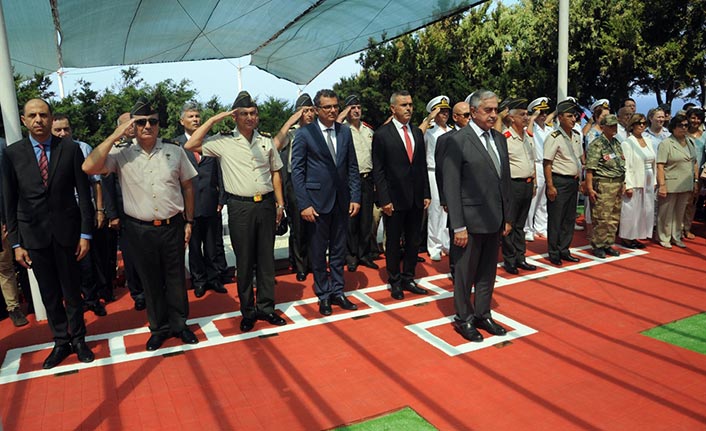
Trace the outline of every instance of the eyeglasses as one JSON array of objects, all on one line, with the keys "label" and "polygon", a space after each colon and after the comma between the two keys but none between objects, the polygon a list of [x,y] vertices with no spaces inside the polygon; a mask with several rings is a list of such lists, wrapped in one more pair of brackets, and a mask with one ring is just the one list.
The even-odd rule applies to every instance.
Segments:
[{"label": "eyeglasses", "polygon": [[137,119],[133,122],[141,127],[144,127],[148,122],[152,126],[158,125],[159,123],[159,119],[155,118],[143,118],[141,119]]},{"label": "eyeglasses", "polygon": [[634,123],[634,125],[639,126],[646,126],[647,124],[647,122],[645,121],[641,121]]},{"label": "eyeglasses", "polygon": [[676,126],[676,127],[680,128],[684,128],[685,129],[689,127],[689,124],[687,123],[681,123]]},{"label": "eyeglasses", "polygon": [[338,105],[327,105],[325,106],[319,106],[318,108],[325,111],[336,110],[339,108]]},{"label": "eyeglasses", "polygon": [[463,112],[465,113],[461,113],[455,114],[461,116],[465,118],[469,118],[471,114],[469,113],[471,112]]}]

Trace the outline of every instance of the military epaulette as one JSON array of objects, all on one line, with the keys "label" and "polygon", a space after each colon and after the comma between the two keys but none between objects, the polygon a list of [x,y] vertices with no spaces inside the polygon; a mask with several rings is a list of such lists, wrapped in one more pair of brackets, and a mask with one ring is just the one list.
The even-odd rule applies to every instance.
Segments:
[{"label": "military epaulette", "polygon": [[162,141],[162,143],[175,145],[179,146],[180,144],[177,142],[171,139],[167,139],[163,138]]},{"label": "military epaulette", "polygon": [[122,138],[113,144],[115,145],[113,146],[120,148],[127,147],[131,145],[133,141]]},{"label": "military epaulette", "polygon": [[510,138],[512,135],[511,131],[510,130],[506,130],[503,134],[506,138]]},{"label": "military epaulette", "polygon": [[455,125],[450,124],[446,126],[448,127],[448,128],[452,130],[455,130],[456,129]]},{"label": "military epaulette", "polygon": [[270,133],[261,131],[258,130],[258,133],[262,136],[269,138],[273,137],[272,136]]},{"label": "military epaulette", "polygon": [[367,127],[372,130],[374,130],[374,128],[369,124],[363,121],[362,122],[363,126]]},{"label": "military epaulette", "polygon": [[561,131],[559,130],[554,130],[556,131],[552,132],[550,136],[554,138],[559,138],[557,137],[561,136]]},{"label": "military epaulette", "polygon": [[219,132],[218,135],[223,136],[234,136],[234,135],[233,131],[226,131],[224,132]]}]

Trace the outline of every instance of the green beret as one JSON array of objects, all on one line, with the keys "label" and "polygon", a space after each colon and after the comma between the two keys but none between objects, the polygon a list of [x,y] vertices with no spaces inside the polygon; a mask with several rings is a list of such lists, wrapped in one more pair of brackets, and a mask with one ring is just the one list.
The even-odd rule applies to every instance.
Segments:
[{"label": "green beret", "polygon": [[157,113],[151,106],[148,100],[144,97],[140,97],[134,105],[130,111],[131,117],[138,116],[148,116]]}]

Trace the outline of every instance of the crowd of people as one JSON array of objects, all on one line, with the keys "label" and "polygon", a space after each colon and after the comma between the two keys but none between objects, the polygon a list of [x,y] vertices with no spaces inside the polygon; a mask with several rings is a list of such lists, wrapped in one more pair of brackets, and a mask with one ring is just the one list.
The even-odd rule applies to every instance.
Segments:
[{"label": "crowd of people", "polygon": [[[34,98],[24,105],[21,118],[29,137],[1,149],[3,246],[0,255],[0,284],[9,315],[16,327],[29,323],[20,308],[14,262],[34,271],[55,343],[43,366],[50,370],[74,352],[82,363],[95,358],[85,339],[84,311],[106,316],[105,303],[114,300],[117,249],[122,252],[126,284],[137,311],[146,310],[150,333],[145,349],[155,351],[171,336],[193,345],[199,341],[186,324],[189,313],[185,251],[194,296],[201,299],[209,290],[224,295],[230,282],[223,241],[222,211],[227,207],[228,229],[236,259],[241,332],[252,331],[259,320],[280,327],[288,322],[275,311],[274,235],[286,224],[289,229],[289,260],[297,281],[304,283],[311,272],[320,315],[331,316],[335,306],[348,311],[359,308],[345,293],[344,269],[379,268],[376,262],[383,251],[391,298],[403,301],[405,294],[428,295],[414,280],[423,249],[433,262],[447,258],[454,285],[455,329],[465,340],[483,341],[482,331],[499,337],[507,330],[492,319],[491,306],[500,250],[503,270],[511,275],[538,269],[526,257],[526,242],[546,237],[549,263],[558,266],[581,259],[570,253],[580,195],[585,196],[587,234],[595,257],[618,256],[617,239],[627,248],[643,248],[652,235],[663,248],[686,247],[694,218],[703,216],[699,192],[704,153],[703,108],[688,106],[669,119],[669,109],[655,108],[644,114],[635,112],[635,101],[627,98],[613,115],[608,99],[596,100],[582,128],[583,110],[572,97],[551,106],[549,97],[500,99],[491,91],[481,89],[452,105],[448,96],[440,95],[426,103],[427,115],[419,126],[412,125],[413,95],[404,90],[391,93],[389,120],[375,129],[363,121],[363,107],[357,94],[341,99],[332,89],[298,97],[293,114],[274,137],[258,131],[258,106],[245,90],[239,93],[231,108],[202,122],[198,104],[186,103],[179,118],[185,133],[172,139],[160,138],[160,116],[147,100],[140,98],[130,111],[122,114],[113,133],[95,148],[72,138],[70,119],[54,112],[46,101]],[[230,117],[237,125],[231,133],[210,134],[214,125]],[[378,229],[383,231],[384,244],[378,244]]]}]

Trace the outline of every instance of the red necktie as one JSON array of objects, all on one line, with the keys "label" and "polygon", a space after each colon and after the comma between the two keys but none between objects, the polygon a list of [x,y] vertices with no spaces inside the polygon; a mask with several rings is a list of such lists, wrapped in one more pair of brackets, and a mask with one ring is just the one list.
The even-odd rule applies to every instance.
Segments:
[{"label": "red necktie", "polygon": [[48,161],[44,147],[45,145],[39,144],[40,151],[39,166],[40,174],[42,178],[43,184],[46,188],[48,183]]},{"label": "red necktie", "polygon": [[194,151],[193,153],[196,161],[198,165],[200,162],[201,156],[199,152]]},{"label": "red necktie", "polygon": [[403,125],[403,127],[405,142],[407,153],[410,163],[412,163],[413,157],[413,153],[412,142],[407,130],[407,125]]}]

